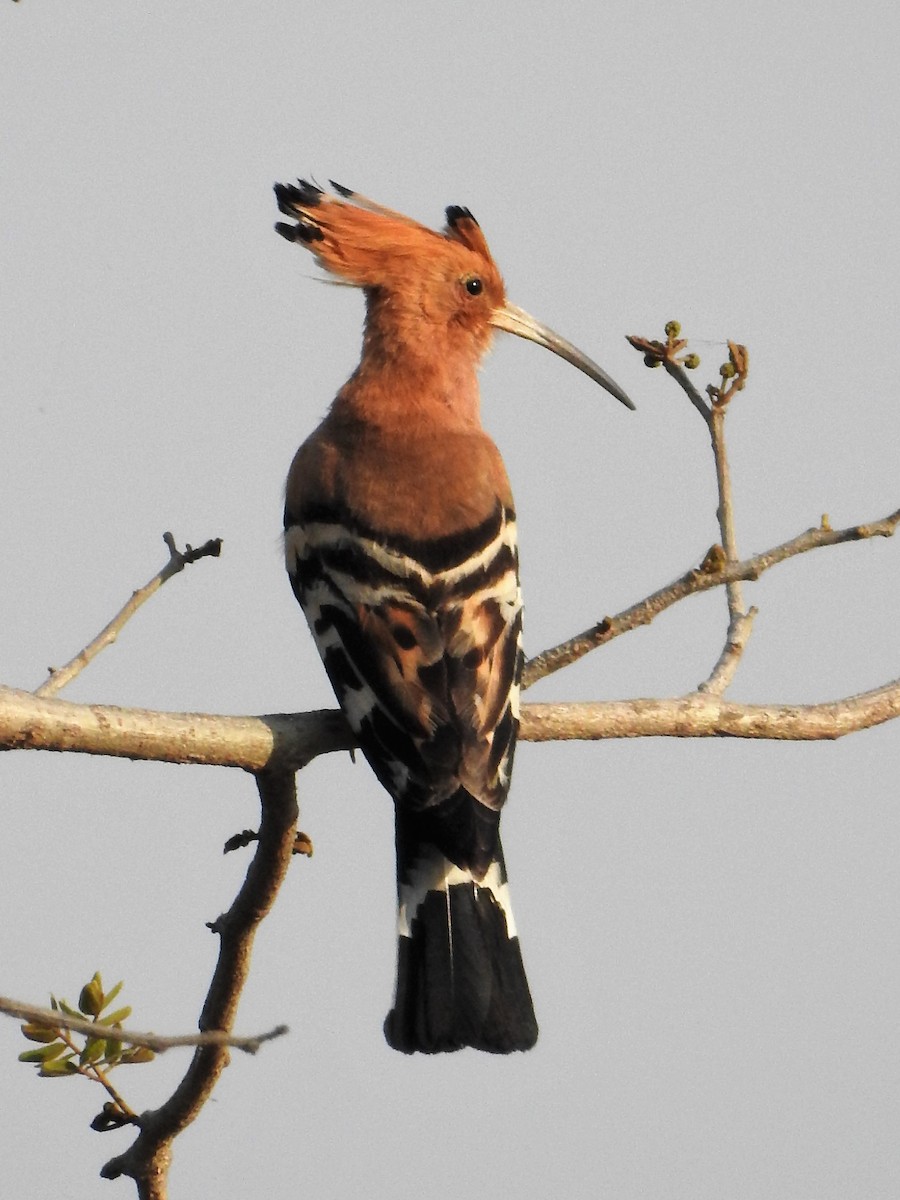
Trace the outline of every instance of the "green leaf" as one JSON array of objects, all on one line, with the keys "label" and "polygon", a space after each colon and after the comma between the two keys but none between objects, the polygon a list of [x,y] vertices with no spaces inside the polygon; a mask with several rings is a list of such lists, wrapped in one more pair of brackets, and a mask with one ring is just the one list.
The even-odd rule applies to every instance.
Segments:
[{"label": "green leaf", "polygon": [[50,1060],[42,1064],[39,1071],[40,1076],[45,1077],[61,1077],[79,1074],[78,1067],[69,1058]]},{"label": "green leaf", "polygon": [[125,1006],[108,1015],[104,1015],[103,1019],[103,1023],[111,1026],[120,1025],[132,1014],[132,1006]]},{"label": "green leaf", "polygon": [[82,1019],[84,1014],[70,1006],[64,999],[60,999],[57,1003],[58,1008],[68,1016],[80,1019]]},{"label": "green leaf", "polygon": [[[104,1008],[108,1007],[111,1002],[117,997],[123,986],[123,981],[121,980],[104,995]],[[116,1022],[111,1018],[104,1018],[105,1023],[113,1024]]]},{"label": "green leaf", "polygon": [[24,1051],[18,1056],[18,1060],[22,1062],[45,1062],[50,1060],[56,1058],[64,1052],[66,1048],[64,1043],[60,1042],[56,1042],[50,1045],[46,1045],[36,1049]]},{"label": "green leaf", "polygon": [[96,1062],[104,1056],[106,1044],[104,1039],[96,1038],[88,1038],[79,1056],[79,1060],[82,1066]]}]

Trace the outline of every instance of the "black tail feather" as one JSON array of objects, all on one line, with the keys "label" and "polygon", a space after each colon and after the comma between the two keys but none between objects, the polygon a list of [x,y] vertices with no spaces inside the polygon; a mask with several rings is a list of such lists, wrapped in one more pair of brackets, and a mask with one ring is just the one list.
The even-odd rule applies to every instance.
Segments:
[{"label": "black tail feather", "polygon": [[405,1053],[434,1053],[454,1051],[467,1046],[498,1054],[530,1049],[536,1042],[538,1030],[517,936],[510,936],[506,914],[489,886],[480,886],[474,882],[454,883],[440,890],[427,891],[411,920],[408,936],[399,936],[396,996],[394,1006],[385,1021],[385,1037],[392,1047]]}]

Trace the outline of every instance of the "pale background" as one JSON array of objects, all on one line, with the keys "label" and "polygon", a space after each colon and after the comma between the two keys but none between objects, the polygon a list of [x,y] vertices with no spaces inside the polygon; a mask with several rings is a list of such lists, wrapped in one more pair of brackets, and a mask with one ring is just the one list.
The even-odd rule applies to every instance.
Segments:
[{"label": "pale background", "polygon": [[[66,695],[74,700],[235,713],[302,710],[332,701],[279,561],[281,486],[291,457],[356,361],[363,304],[356,294],[318,285],[308,257],[273,234],[272,181],[302,174],[335,179],[437,226],[448,203],[472,207],[506,276],[511,298],[591,352],[638,402],[632,415],[559,360],[510,338],[483,370],[485,421],[504,451],[519,504],[529,651],[533,653],[681,574],[716,538],[711,461],[703,424],[663,372],[648,373],[622,336],[682,319],[713,378],[728,336],[750,345],[753,379],[729,419],[741,551],[760,551],[829,516],[835,525],[876,518],[897,507],[898,174],[900,9],[889,3],[835,4],[807,16],[785,3],[319,3],[194,4],[3,0],[0,15],[0,319],[2,323],[0,679],[27,688],[80,647],[164,560],[163,530],[195,544],[222,535],[225,554],[176,578]],[[502,1060],[473,1053],[407,1060],[381,1039],[395,967],[390,806],[361,763],[322,758],[301,775],[302,826],[316,841],[313,861],[298,861],[260,938],[239,1024],[248,1033],[287,1021],[291,1037],[229,1069],[201,1120],[176,1144],[172,1197],[599,1197],[614,1200],[887,1200],[898,1195],[900,729],[895,724],[829,745],[654,741],[521,747],[504,833],[519,927],[543,1033],[535,1052]],[[253,782],[235,772],[21,753],[2,760],[0,991],[41,1002],[51,989],[72,999],[93,969],[124,980],[137,1025],[178,1033],[193,1028],[217,948],[204,924],[230,903],[248,856],[220,854],[226,837],[258,819]],[[882,541],[809,554],[746,590],[761,611],[733,698],[808,703],[864,690],[898,674],[900,545]],[[11,1198],[133,1196],[132,1184],[99,1182],[98,1167],[131,1139],[86,1128],[104,1097],[83,1082],[44,1082],[14,1060],[22,1045],[15,1022],[0,1019],[0,1191]],[[533,699],[674,695],[694,687],[715,661],[725,627],[722,595],[694,600],[534,690]],[[135,1108],[165,1097],[188,1061],[172,1056],[117,1078]]]}]

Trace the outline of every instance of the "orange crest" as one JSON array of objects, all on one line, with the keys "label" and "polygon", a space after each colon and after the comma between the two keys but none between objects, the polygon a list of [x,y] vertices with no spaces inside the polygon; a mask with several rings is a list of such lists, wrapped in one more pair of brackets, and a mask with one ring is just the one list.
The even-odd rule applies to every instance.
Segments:
[{"label": "orange crest", "polygon": [[[287,239],[305,245],[325,269],[347,282],[365,289],[381,289],[420,300],[423,287],[438,289],[443,284],[457,283],[468,288],[470,297],[484,292],[492,308],[502,304],[505,297],[503,282],[478,223],[467,208],[448,207],[446,230],[438,233],[411,219],[332,182],[333,195],[302,179],[295,185],[276,185],[275,190],[280,211],[298,223],[277,223],[276,230]],[[481,281],[473,287],[472,278]]]}]

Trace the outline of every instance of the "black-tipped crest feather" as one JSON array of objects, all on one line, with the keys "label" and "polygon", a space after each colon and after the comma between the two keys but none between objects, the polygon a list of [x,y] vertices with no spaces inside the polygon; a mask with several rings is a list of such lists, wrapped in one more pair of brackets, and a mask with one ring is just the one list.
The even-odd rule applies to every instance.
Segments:
[{"label": "black-tipped crest feather", "polygon": [[280,211],[286,215],[295,216],[298,209],[312,208],[320,205],[323,194],[322,189],[300,178],[298,185],[275,183],[274,190]]},{"label": "black-tipped crest feather", "polygon": [[446,208],[445,213],[448,226],[451,228],[455,227],[460,220],[467,219],[478,225],[478,221],[467,207],[453,205]]}]

